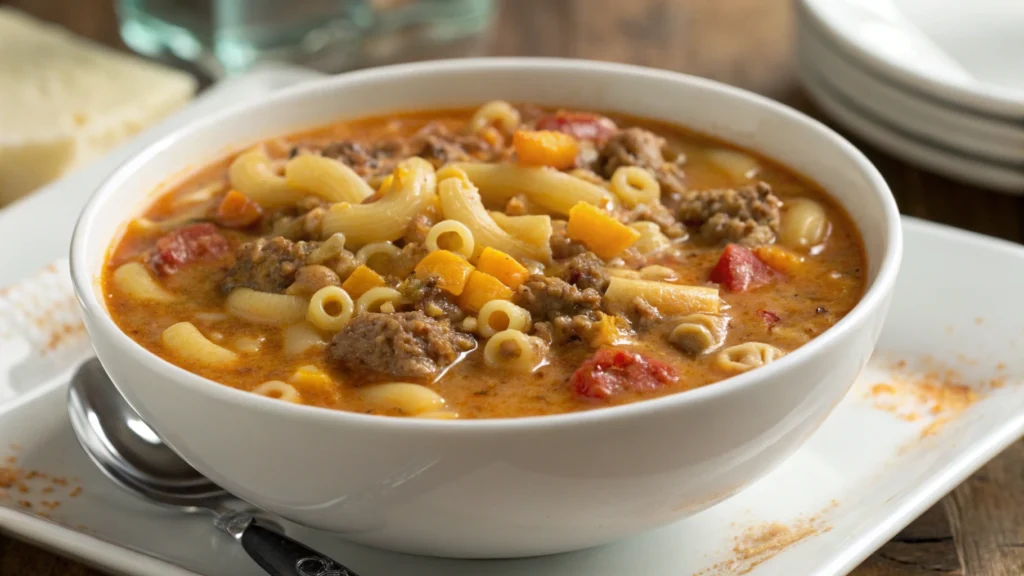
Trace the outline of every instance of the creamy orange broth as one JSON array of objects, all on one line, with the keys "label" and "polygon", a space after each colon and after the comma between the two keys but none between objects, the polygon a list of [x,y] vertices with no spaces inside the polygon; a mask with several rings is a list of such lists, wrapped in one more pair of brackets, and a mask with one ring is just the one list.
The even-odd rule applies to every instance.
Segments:
[{"label": "creamy orange broth", "polygon": [[[113,245],[103,276],[104,295],[114,320],[127,335],[153,353],[188,370],[228,386],[248,391],[269,380],[289,381],[299,366],[316,366],[330,376],[330,383],[296,385],[303,403],[332,409],[401,416],[404,412],[365,401],[360,390],[369,383],[394,379],[340,369],[321,347],[290,356],[283,352],[282,327],[254,325],[225,314],[225,293],[218,288],[238,246],[257,237],[257,229],[218,229],[230,247],[223,255],[185,265],[169,276],[155,273],[150,264],[154,245],[165,231],[153,232],[134,222]],[[857,230],[842,209],[819,186],[768,159],[754,155],[760,167],[755,179],[766,182],[784,204],[793,198],[809,197],[824,206],[831,228],[825,241],[807,250],[792,250],[806,259],[800,273],[776,273],[768,285],[742,292],[720,291],[729,330],[721,348],[752,341],[767,343],[788,353],[829,328],[857,303],[865,287],[865,255]],[[573,373],[597,348],[583,341],[551,345],[544,364],[529,374],[515,375],[485,367],[482,353],[484,339],[476,336],[479,344],[442,372],[440,377],[417,382],[441,394],[450,411],[462,418],[491,418],[564,413],[626,403],[677,393],[710,384],[736,374],[717,365],[714,352],[695,356],[680,351],[666,339],[673,323],[664,320],[623,339],[614,347],[643,353],[672,367],[679,379],[654,390],[624,390],[602,400],[578,395],[568,383]],[[271,156],[286,158],[293,143],[314,147],[327,142],[353,140],[372,142],[386,138],[408,138],[430,123],[438,121],[453,132],[464,132],[474,109],[406,113],[342,122],[267,145]],[[609,113],[619,128],[638,126],[667,138],[666,150],[687,156],[682,166],[687,190],[745,186],[708,158],[708,149],[736,149],[716,139],[663,123]],[[191,321],[213,342],[232,350],[245,340],[260,342],[259,352],[239,353],[243,360],[229,367],[202,366],[171,354],[161,340],[162,331],[180,321]],[[160,222],[193,210],[198,220],[208,220],[226,192],[220,192],[197,206],[185,206],[182,200],[214,181],[225,180],[230,157],[197,172],[157,200],[144,213],[145,219]],[[723,243],[709,245],[690,231],[688,240],[675,241],[672,253],[648,257],[643,264],[669,266],[676,274],[675,284],[709,285],[709,274],[723,253]],[[155,279],[182,299],[171,303],[142,302],[123,292],[111,278],[117,266],[130,261],[146,262]]]}]

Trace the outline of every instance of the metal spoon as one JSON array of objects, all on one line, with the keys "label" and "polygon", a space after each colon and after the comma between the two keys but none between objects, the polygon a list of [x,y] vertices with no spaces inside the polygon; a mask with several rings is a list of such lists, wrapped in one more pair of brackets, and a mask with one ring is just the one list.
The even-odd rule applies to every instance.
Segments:
[{"label": "metal spoon", "polygon": [[214,524],[240,542],[252,559],[268,573],[277,576],[358,576],[355,572],[286,536],[250,515],[231,506],[242,502],[203,476],[172,451],[124,400],[97,359],[92,358],[79,367],[71,381],[68,393],[68,409],[72,426],[82,448],[106,476],[123,488],[147,500],[187,512],[210,512],[214,517]]}]

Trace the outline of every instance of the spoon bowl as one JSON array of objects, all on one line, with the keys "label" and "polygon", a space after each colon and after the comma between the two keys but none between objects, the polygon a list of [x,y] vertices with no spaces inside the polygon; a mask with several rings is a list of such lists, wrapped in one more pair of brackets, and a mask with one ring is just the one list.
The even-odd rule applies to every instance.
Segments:
[{"label": "spoon bowl", "polygon": [[107,477],[124,488],[163,505],[180,508],[221,508],[222,502],[231,495],[204,477],[167,446],[155,432],[144,422],[119,393],[97,359],[92,358],[81,365],[72,378],[68,391],[68,407],[71,424],[76,436],[89,457]]},{"label": "spoon bowl", "polygon": [[109,479],[126,490],[149,501],[186,512],[208,512],[214,514],[214,524],[239,541],[255,562],[271,575],[312,576],[316,574],[358,575],[327,557],[283,535],[280,528],[263,521],[255,522],[249,513],[237,511],[239,500],[200,474],[165,444],[158,434],[148,426],[122,396],[97,359],[93,358],[81,365],[72,377],[68,392],[68,412],[74,433],[86,454]]}]

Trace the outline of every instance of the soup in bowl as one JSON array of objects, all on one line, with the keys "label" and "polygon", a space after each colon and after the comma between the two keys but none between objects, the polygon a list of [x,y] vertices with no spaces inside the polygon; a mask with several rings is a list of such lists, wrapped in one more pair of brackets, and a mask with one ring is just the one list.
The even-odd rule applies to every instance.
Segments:
[{"label": "soup in bowl", "polygon": [[99,357],[129,402],[196,468],[239,496],[287,518],[373,545],[417,553],[474,557],[535,555],[594,546],[704,509],[760,476],[799,446],[841,398],[870,354],[883,319],[901,251],[897,212],[882,179],[859,153],[834,133],[795,112],[750,94],[687,76],[623,66],[539,60],[472,60],[385,68],[318,81],[181,129],[127,163],[105,183],[83,213],[72,248],[73,275]]}]

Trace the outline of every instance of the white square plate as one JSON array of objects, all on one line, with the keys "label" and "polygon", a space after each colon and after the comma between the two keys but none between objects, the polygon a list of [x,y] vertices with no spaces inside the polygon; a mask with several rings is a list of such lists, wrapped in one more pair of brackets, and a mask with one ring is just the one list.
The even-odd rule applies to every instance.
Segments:
[{"label": "white square plate", "polygon": [[[1019,320],[1024,311],[1018,288],[1024,284],[1024,248],[907,218],[905,263],[877,356],[856,385],[802,449],[777,470],[737,496],[684,521],[607,547],[557,556],[507,561],[459,561],[405,556],[349,545],[333,536],[288,525],[289,533],[341,560],[363,576],[504,576],[525,573],[542,576],[648,574],[655,576],[748,574],[844,575],[898,531],[1024,432],[1024,356],[1020,352],[1024,336]],[[215,530],[207,517],[182,515],[140,501],[111,485],[90,463],[75,443],[64,411],[65,382],[71,368],[89,354],[88,344],[78,325],[63,257],[71,223],[92,187],[139,142],[98,165],[0,213],[0,245],[32,247],[17,254],[12,265],[0,268],[0,319],[0,455],[15,457],[18,466],[46,474],[25,480],[26,493],[13,490],[0,500],[0,530],[115,573],[143,575],[240,575],[261,573],[232,540]],[[964,410],[941,411],[927,385],[938,379],[971,386],[979,399]],[[224,86],[156,131],[160,132],[207,106],[240,97]],[[282,84],[272,73],[255,82],[266,91]],[[261,93],[251,78],[238,83],[249,97]],[[878,394],[880,382],[892,384],[895,395]],[[903,358],[911,363],[903,369],[894,363]],[[996,272],[1000,282],[986,282]]]}]

